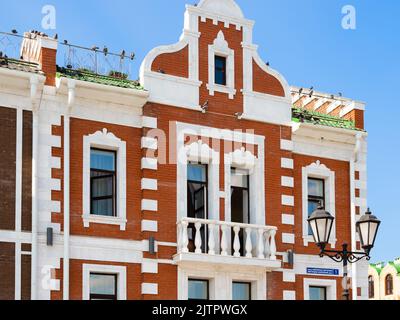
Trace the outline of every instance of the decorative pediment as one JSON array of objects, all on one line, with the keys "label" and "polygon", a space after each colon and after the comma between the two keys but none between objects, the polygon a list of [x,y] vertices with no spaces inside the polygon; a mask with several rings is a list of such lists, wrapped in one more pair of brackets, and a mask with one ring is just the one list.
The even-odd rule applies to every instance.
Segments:
[{"label": "decorative pediment", "polygon": [[327,166],[323,164],[318,160],[314,163],[310,164],[307,168],[312,169],[321,170],[330,171],[330,170]]},{"label": "decorative pediment", "polygon": [[192,144],[185,146],[185,150],[187,158],[190,161],[194,161],[202,163],[209,163],[214,159],[218,159],[218,153],[211,148],[210,148],[208,144],[202,142],[204,141],[200,140],[196,141],[198,142],[193,142]]},{"label": "decorative pediment", "polygon": [[105,140],[112,141],[116,141],[121,142],[122,140],[116,137],[113,133],[107,131],[109,130],[105,128],[104,127],[102,131],[98,131],[88,136],[92,139],[90,140],[95,140],[99,139],[104,141]]},{"label": "decorative pediment", "polygon": [[233,165],[237,167],[246,169],[250,169],[254,167],[256,163],[257,157],[253,155],[250,151],[246,151],[244,147],[240,149],[236,150],[233,152],[229,154],[229,159],[232,165]]}]

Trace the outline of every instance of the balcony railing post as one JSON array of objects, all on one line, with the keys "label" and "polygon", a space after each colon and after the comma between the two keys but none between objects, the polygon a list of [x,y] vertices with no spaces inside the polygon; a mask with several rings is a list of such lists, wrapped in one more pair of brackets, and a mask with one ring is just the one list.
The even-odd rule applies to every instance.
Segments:
[{"label": "balcony railing post", "polygon": [[200,230],[202,225],[200,222],[197,222],[195,225],[196,230],[195,241],[195,253],[201,254],[202,252],[202,239]]},{"label": "balcony railing post", "polygon": [[221,255],[223,256],[227,256],[228,254],[227,249],[228,249],[227,232],[227,227],[226,225],[222,225],[221,228],[222,235],[221,238]]},{"label": "balcony railing post", "polygon": [[234,229],[234,246],[233,244],[234,252],[234,257],[240,257],[240,244],[239,235],[240,227],[238,226],[236,226],[232,229]]},{"label": "balcony railing post", "polygon": [[246,257],[248,258],[252,258],[252,248],[251,233],[252,229],[249,227],[248,227],[245,229],[246,233]]},{"label": "balcony railing post", "polygon": [[264,253],[264,235],[265,229],[263,228],[259,228],[258,231],[258,247],[257,249],[258,253],[258,257],[259,259],[263,259],[265,258]]},{"label": "balcony railing post", "polygon": [[265,242],[265,256],[268,260],[270,257],[271,252],[270,247],[270,233],[271,232],[268,231],[264,232]]},{"label": "balcony railing post", "polygon": [[183,221],[182,224],[182,251],[183,253],[187,253],[189,252],[188,247],[189,240],[188,239],[188,223],[187,221]]},{"label": "balcony railing post", "polygon": [[182,249],[182,222],[180,221],[177,225],[177,239],[178,253],[180,253]]},{"label": "balcony railing post", "polygon": [[272,260],[276,260],[276,244],[275,240],[276,230],[272,230],[270,231],[271,237],[270,248],[271,252],[270,259]]},{"label": "balcony railing post", "polygon": [[208,225],[209,231],[209,239],[208,243],[209,249],[208,253],[211,255],[215,255],[215,247],[214,230],[214,224],[210,224]]}]

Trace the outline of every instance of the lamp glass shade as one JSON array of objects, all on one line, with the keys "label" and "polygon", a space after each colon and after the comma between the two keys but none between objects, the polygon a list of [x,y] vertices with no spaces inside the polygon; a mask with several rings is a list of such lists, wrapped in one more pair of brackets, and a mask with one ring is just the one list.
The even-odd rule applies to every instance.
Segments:
[{"label": "lamp glass shade", "polygon": [[308,221],[312,231],[314,239],[317,245],[326,245],[329,241],[332,228],[334,220],[334,217],[330,213],[326,211],[320,206],[310,217]]},{"label": "lamp glass shade", "polygon": [[362,248],[367,251],[371,250],[374,246],[374,245],[376,238],[377,233],[381,222],[368,210],[368,212],[363,216],[360,219],[357,223],[357,230],[359,234],[360,239]]}]

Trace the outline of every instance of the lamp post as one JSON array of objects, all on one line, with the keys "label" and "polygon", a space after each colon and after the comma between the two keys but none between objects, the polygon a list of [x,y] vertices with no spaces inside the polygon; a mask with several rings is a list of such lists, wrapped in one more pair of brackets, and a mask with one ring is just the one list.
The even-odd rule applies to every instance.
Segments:
[{"label": "lamp post", "polygon": [[373,215],[369,209],[359,220],[356,224],[356,228],[361,240],[361,246],[364,252],[353,252],[348,250],[348,244],[344,243],[342,246],[342,250],[329,250],[325,249],[329,241],[333,223],[335,218],[321,206],[314,212],[313,212],[308,221],[311,228],[316,245],[320,248],[320,258],[326,256],[337,262],[343,262],[343,300],[349,300],[348,277],[348,263],[355,263],[364,258],[370,261],[370,252],[374,245],[378,229],[381,222]]}]

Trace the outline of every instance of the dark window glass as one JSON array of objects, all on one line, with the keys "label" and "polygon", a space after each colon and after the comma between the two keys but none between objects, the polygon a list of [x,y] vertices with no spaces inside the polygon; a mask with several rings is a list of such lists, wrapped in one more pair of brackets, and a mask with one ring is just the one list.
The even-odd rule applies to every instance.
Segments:
[{"label": "dark window glass", "polygon": [[392,274],[391,276],[390,274],[386,276],[385,281],[385,294],[388,295],[392,295],[393,293],[393,279]]},{"label": "dark window glass", "polygon": [[117,275],[113,274],[108,274],[90,273],[90,300],[117,300]]},{"label": "dark window glass", "polygon": [[[191,218],[204,219],[208,219],[207,208],[207,201],[208,197],[207,190],[207,165],[199,164],[189,163],[187,169],[187,216]],[[195,247],[194,243],[196,230],[194,224],[189,224],[188,229],[189,251],[194,253]],[[202,242],[202,252],[205,253],[207,248],[207,227],[203,224],[200,230]]]},{"label": "dark window glass", "polygon": [[191,300],[209,300],[209,281],[207,280],[199,280],[189,279],[188,288],[189,292],[188,293],[188,299]]},{"label": "dark window glass", "polygon": [[309,294],[310,300],[327,300],[327,289],[326,287],[322,287],[310,286],[309,289]]},{"label": "dark window glass", "polygon": [[105,216],[116,216],[116,153],[113,151],[107,151],[95,149],[91,149],[91,163],[90,161],[91,169],[91,183],[90,187],[91,197],[91,214]]},{"label": "dark window glass", "polygon": [[[313,212],[321,205],[324,209],[325,207],[325,181],[321,179],[309,178],[308,181],[308,216],[310,217]],[[311,228],[310,226],[308,231],[309,235],[313,235]]]},{"label": "dark window glass", "polygon": [[[249,198],[250,194],[249,187],[249,172],[246,170],[231,168],[231,222],[242,223],[246,224],[250,223],[250,203]],[[245,240],[244,242],[245,235],[242,227],[239,232],[240,248],[241,246],[240,252],[243,257],[245,254]],[[232,249],[233,247],[234,238],[232,235]]]},{"label": "dark window glass", "polygon": [[215,84],[224,85],[226,85],[226,58],[224,57],[219,56],[215,56]]},{"label": "dark window glass", "polygon": [[235,282],[233,282],[232,293],[232,299],[235,300],[251,300],[251,283]]},{"label": "dark window glass", "polygon": [[375,295],[374,290],[374,281],[372,276],[369,276],[368,279],[369,294],[369,298],[371,299],[374,298]]}]

